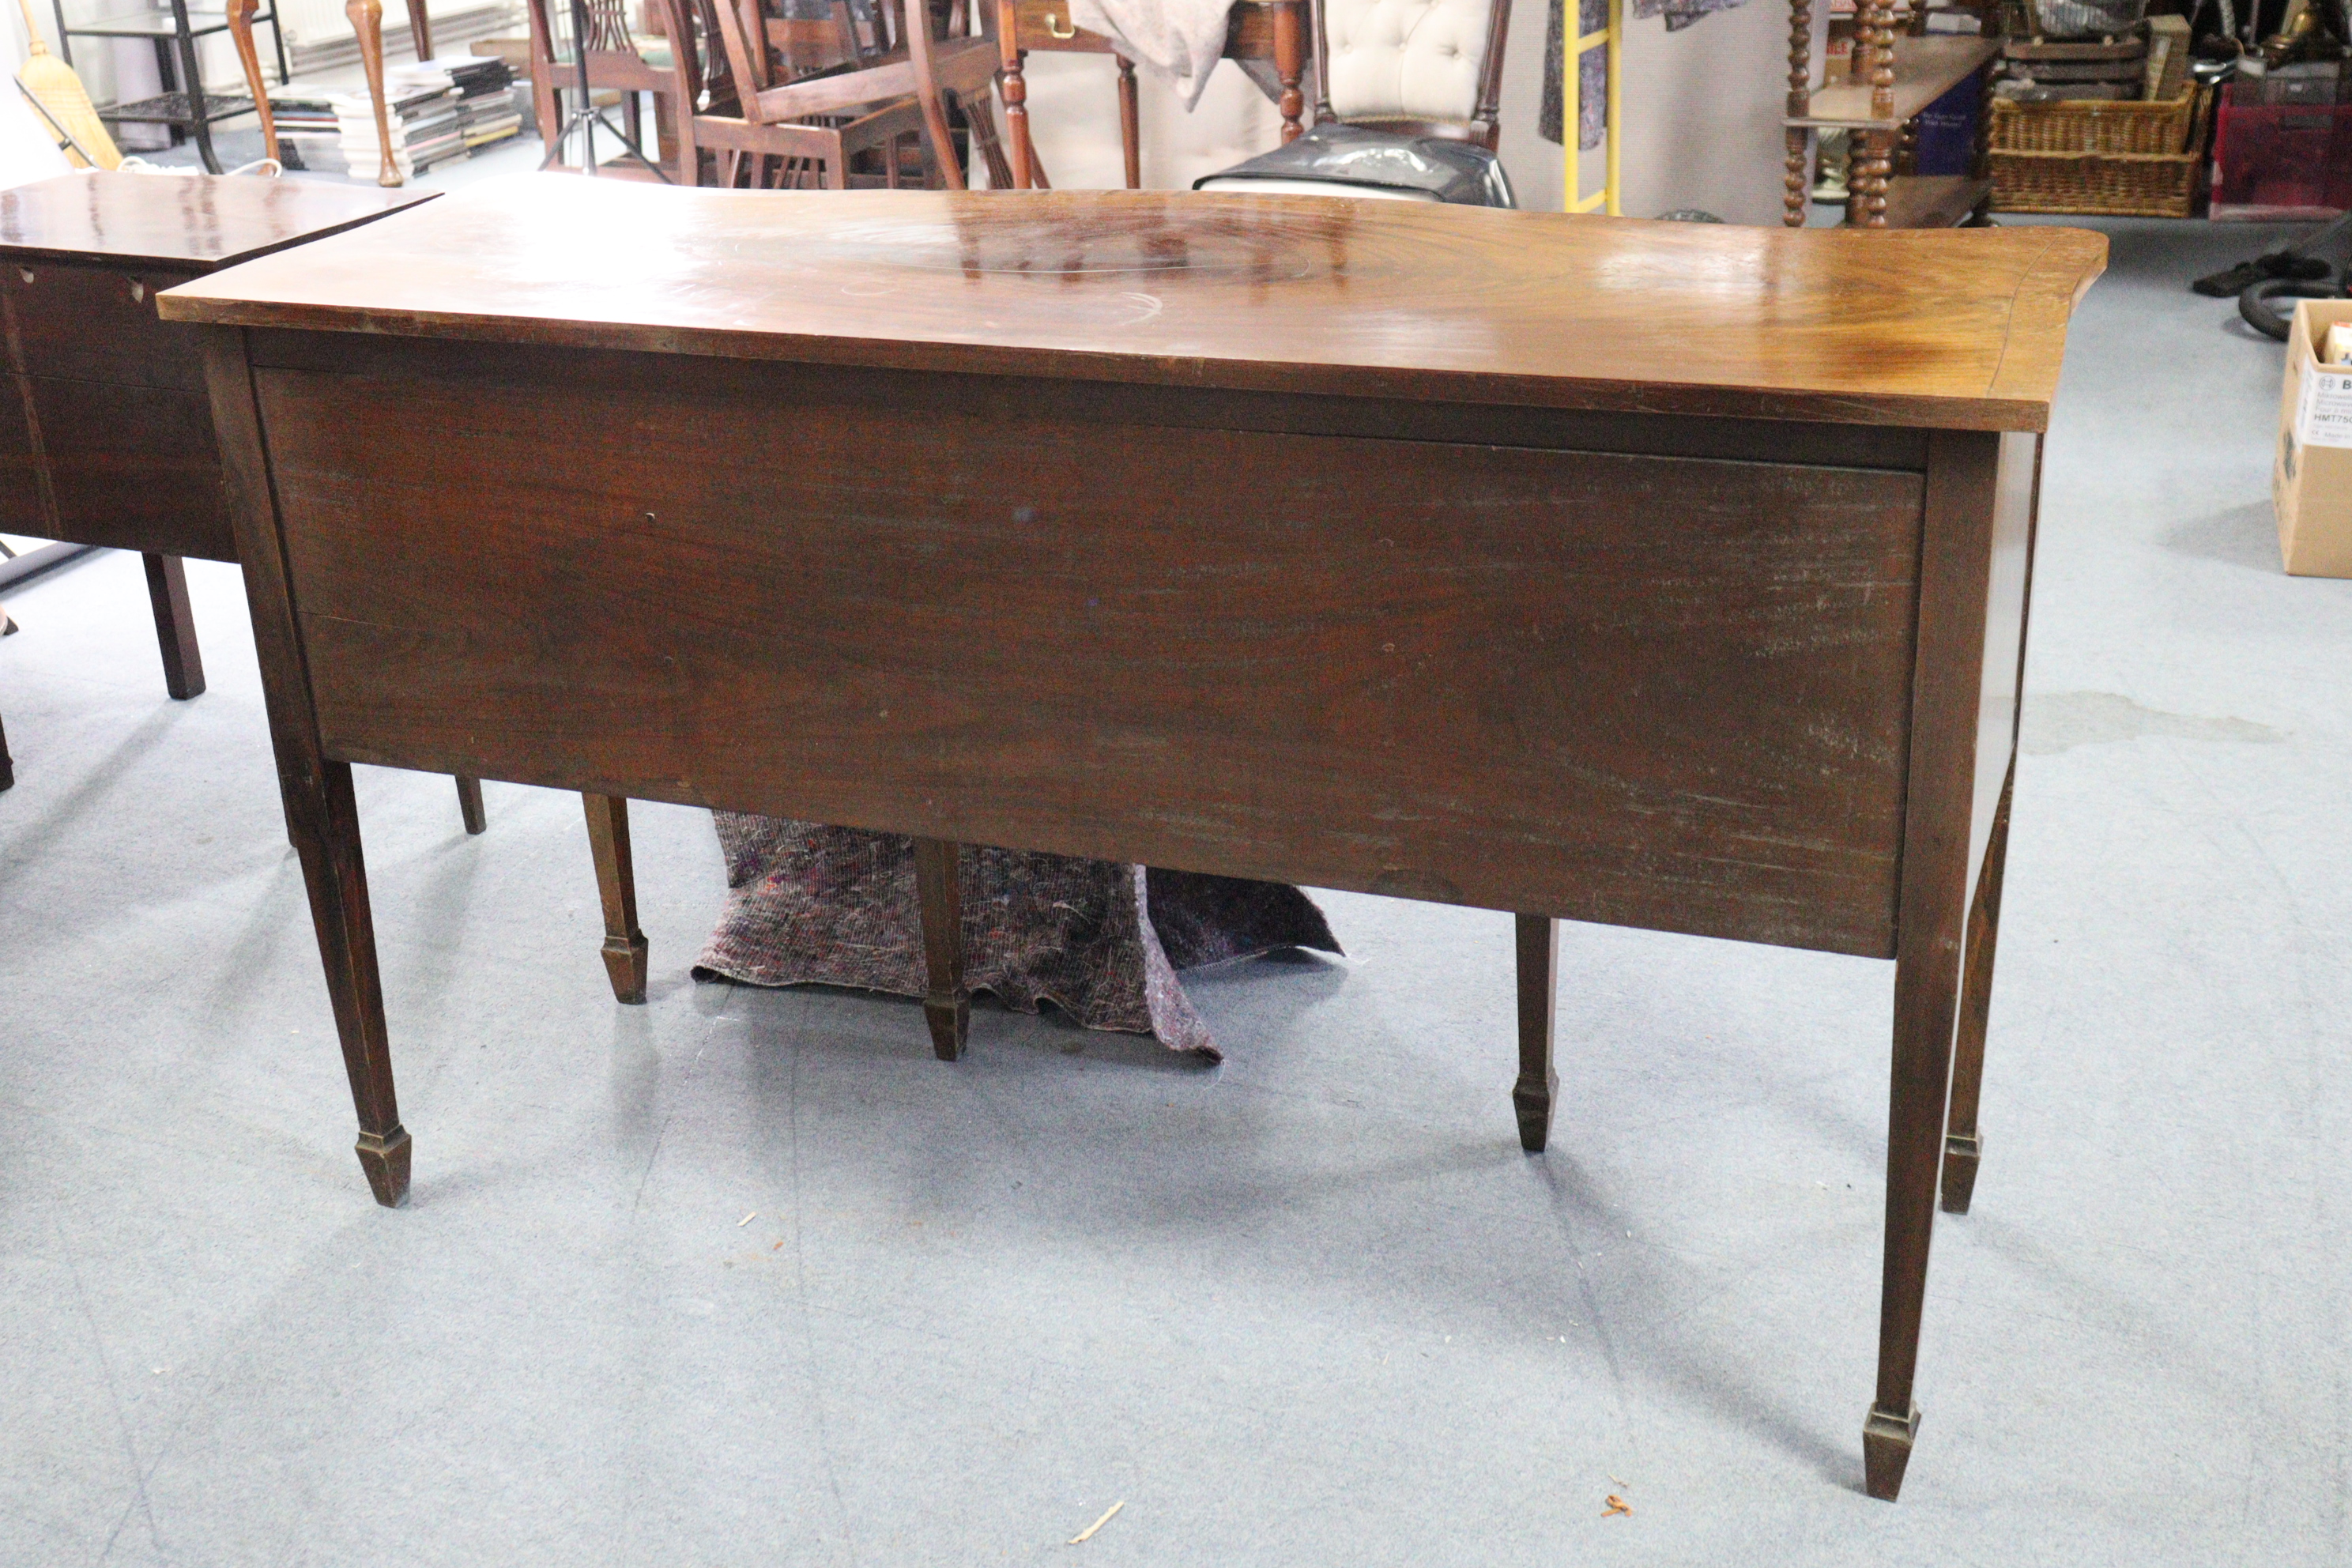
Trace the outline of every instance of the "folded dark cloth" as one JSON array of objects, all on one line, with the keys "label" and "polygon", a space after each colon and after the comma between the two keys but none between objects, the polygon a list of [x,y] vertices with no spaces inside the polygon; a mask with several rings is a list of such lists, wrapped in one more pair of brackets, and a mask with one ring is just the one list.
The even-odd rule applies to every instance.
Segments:
[{"label": "folded dark cloth", "polygon": [[[1211,1033],[1185,994],[1176,972],[1290,947],[1340,952],[1322,912],[1300,889],[1286,885],[1036,853],[968,846],[962,859],[961,888],[968,984],[1018,1011],[1034,1013],[1048,1000],[1088,1028],[1152,1034],[1171,1048],[1221,1058]],[[713,813],[730,878],[728,903],[694,973],[765,986],[824,984],[920,997],[927,990],[911,838],[740,814]]]}]

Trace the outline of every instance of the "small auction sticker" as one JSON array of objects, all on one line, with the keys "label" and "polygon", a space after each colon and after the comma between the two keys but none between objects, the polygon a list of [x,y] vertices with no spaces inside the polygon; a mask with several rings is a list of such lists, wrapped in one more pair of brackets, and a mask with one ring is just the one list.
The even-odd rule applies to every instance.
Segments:
[{"label": "small auction sticker", "polygon": [[2352,371],[2309,367],[2305,368],[2295,422],[2297,440],[2302,447],[2352,447]]}]

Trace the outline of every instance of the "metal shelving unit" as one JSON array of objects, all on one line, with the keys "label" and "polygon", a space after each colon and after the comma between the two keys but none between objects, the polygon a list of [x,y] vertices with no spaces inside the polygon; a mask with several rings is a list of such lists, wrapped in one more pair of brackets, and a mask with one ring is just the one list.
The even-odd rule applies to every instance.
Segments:
[{"label": "metal shelving unit", "polygon": [[[185,0],[168,0],[166,5],[116,10],[79,26],[67,23],[63,0],[53,0],[62,58],[71,65],[71,38],[145,38],[153,44],[160,76],[177,87],[157,96],[99,110],[101,119],[110,123],[161,123],[192,135],[205,170],[216,174],[223,171],[211,142],[211,125],[257,109],[247,94],[204,91],[195,39],[231,31],[226,10],[192,8]],[[271,32],[279,83],[289,80],[289,63],[274,2],[254,14],[254,24],[268,23]]]}]

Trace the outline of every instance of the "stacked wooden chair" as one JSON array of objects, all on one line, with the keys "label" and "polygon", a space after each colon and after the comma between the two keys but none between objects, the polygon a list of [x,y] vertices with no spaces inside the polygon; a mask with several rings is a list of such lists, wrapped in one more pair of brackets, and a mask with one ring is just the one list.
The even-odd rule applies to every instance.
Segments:
[{"label": "stacked wooden chair", "polygon": [[701,108],[686,122],[682,160],[696,183],[730,187],[814,189],[886,187],[964,188],[969,157],[983,157],[996,184],[1011,184],[989,104],[996,62],[995,45],[985,37],[934,37],[939,19],[921,0],[663,0],[675,54]]}]

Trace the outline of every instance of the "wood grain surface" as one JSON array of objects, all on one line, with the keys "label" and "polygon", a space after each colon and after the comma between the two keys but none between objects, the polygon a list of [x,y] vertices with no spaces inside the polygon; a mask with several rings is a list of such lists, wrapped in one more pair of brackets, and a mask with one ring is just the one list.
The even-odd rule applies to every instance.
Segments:
[{"label": "wood grain surface", "polygon": [[1659,223],[1390,202],[1196,193],[746,193],[518,175],[169,291],[161,302],[167,320],[1323,395],[1982,429],[2044,429],[2071,306],[2104,266],[2104,238],[2061,227],[1864,234]]},{"label": "wood grain surface", "polygon": [[[1017,406],[945,411],[832,395],[825,371],[757,365],[706,388],[668,355],[593,370],[526,349],[494,374],[473,350],[470,384],[427,374],[440,345],[415,343],[354,374],[261,369],[254,376],[324,754],[912,833],[1885,956],[1892,952],[1922,478],[1908,472],[1026,417]],[[746,408],[792,408],[743,440]],[[547,460],[551,430],[575,433],[560,464]]]},{"label": "wood grain surface", "polygon": [[169,387],[203,397],[205,384],[191,331],[158,319],[158,292],[188,279],[189,273],[139,267],[16,261],[0,262],[0,290],[14,335],[13,368],[22,373],[133,386]]},{"label": "wood grain surface", "polygon": [[20,379],[36,414],[47,456],[55,512],[43,530],[46,536],[77,542],[202,559],[236,560],[210,406],[204,394],[35,376]]},{"label": "wood grain surface", "polygon": [[84,260],[174,268],[193,274],[265,254],[432,199],[437,192],[406,189],[390,191],[341,183],[251,176],[165,175],[85,171],[0,191],[0,258],[10,259]]}]

